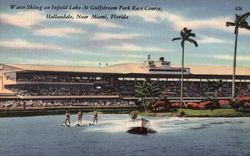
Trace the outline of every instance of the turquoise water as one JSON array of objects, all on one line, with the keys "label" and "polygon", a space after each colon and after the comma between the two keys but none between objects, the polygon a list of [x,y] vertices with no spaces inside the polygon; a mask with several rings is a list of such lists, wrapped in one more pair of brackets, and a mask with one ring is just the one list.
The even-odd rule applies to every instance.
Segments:
[{"label": "turquoise water", "polygon": [[[84,116],[86,126],[80,127],[74,127],[66,128],[59,125],[63,123],[64,117],[63,115],[24,117],[0,118],[0,156],[46,156],[50,155],[57,156],[85,155],[92,156],[143,156],[192,156],[196,155],[217,156],[250,156],[250,118],[174,118],[166,117],[162,118],[158,117],[153,118],[145,117],[151,121],[151,127],[157,131],[157,133],[142,136],[125,133],[126,127],[125,125],[129,118],[129,115],[105,114],[100,114],[98,125],[88,127],[88,123],[92,121],[92,116],[88,115]],[[72,116],[71,120],[76,119],[76,116]]]}]

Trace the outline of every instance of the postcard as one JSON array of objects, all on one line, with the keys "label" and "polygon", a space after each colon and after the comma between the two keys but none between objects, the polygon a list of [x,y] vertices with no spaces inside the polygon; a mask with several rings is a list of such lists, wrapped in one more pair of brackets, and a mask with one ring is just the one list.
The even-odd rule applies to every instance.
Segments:
[{"label": "postcard", "polygon": [[42,156],[53,155],[124,156],[166,156],[230,155],[243,156],[250,155],[250,140],[250,80],[250,1],[245,0],[92,0],[0,0],[0,152],[0,156]]}]

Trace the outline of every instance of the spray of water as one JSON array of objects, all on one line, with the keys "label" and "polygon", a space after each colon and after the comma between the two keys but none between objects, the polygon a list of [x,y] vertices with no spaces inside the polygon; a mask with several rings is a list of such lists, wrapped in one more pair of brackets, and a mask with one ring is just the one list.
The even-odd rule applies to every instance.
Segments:
[{"label": "spray of water", "polygon": [[[164,133],[182,131],[188,129],[198,130],[199,129],[207,128],[212,125],[219,124],[226,124],[230,121],[225,121],[228,119],[220,119],[198,118],[189,118],[169,117],[163,117],[165,118],[159,117],[143,117],[150,121],[150,128],[154,130],[158,133]],[[126,132],[131,125],[133,124],[128,116],[121,117],[117,118],[112,117],[108,117],[102,116],[98,123],[92,126],[88,124],[92,122],[91,120],[85,120],[81,132],[102,132],[113,133]]]}]

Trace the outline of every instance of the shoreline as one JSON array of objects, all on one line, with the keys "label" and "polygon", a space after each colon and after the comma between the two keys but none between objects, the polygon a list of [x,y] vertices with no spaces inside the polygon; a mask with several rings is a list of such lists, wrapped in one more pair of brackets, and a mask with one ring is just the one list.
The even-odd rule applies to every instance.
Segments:
[{"label": "shoreline", "polygon": [[[250,117],[250,112],[247,112],[237,111],[233,109],[221,109],[207,110],[203,110],[185,109],[180,109],[174,112],[159,113],[149,112],[142,112],[137,115],[141,115],[145,116],[162,117],[198,117],[202,118],[217,117]],[[183,112],[185,113],[182,115],[180,115],[182,111]]]},{"label": "shoreline", "polygon": [[26,107],[25,109],[23,108],[10,108],[0,109],[0,118],[3,117],[20,117],[31,116],[50,115],[55,115],[64,114],[67,109],[70,113],[76,113],[80,110],[83,112],[87,113],[88,112],[92,112],[96,109],[98,112],[105,113],[125,114],[127,113],[128,114],[135,109],[135,107],[129,106],[124,107],[110,106],[99,106],[95,107],[89,106],[67,106],[63,107]]},{"label": "shoreline", "polygon": [[[85,113],[89,113],[94,111],[95,108],[98,112],[105,114],[128,114],[136,108],[132,107],[106,107],[108,106],[102,107],[87,107],[73,106],[69,106],[67,107],[42,107],[36,108],[32,107],[23,109],[24,108],[6,109],[0,109],[0,118],[5,117],[22,117],[33,116],[54,115],[61,115],[65,113],[65,109],[66,110],[73,114],[76,113],[80,110]],[[180,109],[173,112],[140,112],[137,114],[141,116],[162,117],[198,117],[202,118],[211,117],[250,117],[250,112],[246,112],[236,111],[233,109],[226,109],[204,110],[182,109]],[[184,112],[184,114],[180,115],[181,112]]]}]

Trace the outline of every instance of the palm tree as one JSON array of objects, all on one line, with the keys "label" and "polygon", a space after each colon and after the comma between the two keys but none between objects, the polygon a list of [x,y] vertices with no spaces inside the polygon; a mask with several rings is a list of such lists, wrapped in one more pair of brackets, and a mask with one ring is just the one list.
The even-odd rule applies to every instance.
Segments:
[{"label": "palm tree", "polygon": [[197,36],[195,34],[190,31],[192,31],[191,29],[187,29],[185,26],[182,31],[180,33],[180,37],[173,38],[172,41],[179,40],[181,40],[182,54],[182,61],[181,76],[181,100],[180,98],[181,102],[181,107],[183,104],[183,84],[184,68],[184,53],[185,41],[188,41],[193,44],[197,47],[198,45],[198,43],[194,40],[189,37],[193,37]]},{"label": "palm tree", "polygon": [[144,99],[147,95],[147,86],[146,88],[147,85],[145,80],[143,83],[138,83],[135,88],[136,97],[137,96],[139,96],[142,104],[145,110],[146,112],[147,110]]},{"label": "palm tree", "polygon": [[161,93],[159,86],[159,85],[155,84],[157,83],[150,80],[151,79],[147,79],[141,83],[138,83],[135,88],[135,90],[136,96],[140,97],[142,105],[143,106],[145,111],[147,112],[147,108],[150,103],[152,99],[150,98],[153,98],[158,97]]},{"label": "palm tree", "polygon": [[235,40],[234,53],[233,64],[233,68],[232,85],[232,99],[236,98],[235,97],[235,82],[236,66],[236,62],[237,48],[237,44],[239,28],[244,28],[250,30],[250,26],[248,26],[248,24],[246,20],[250,14],[250,12],[248,12],[242,15],[237,15],[236,13],[236,17],[234,22],[226,22],[226,26],[228,27],[229,26],[235,26],[234,35],[235,33]]}]

